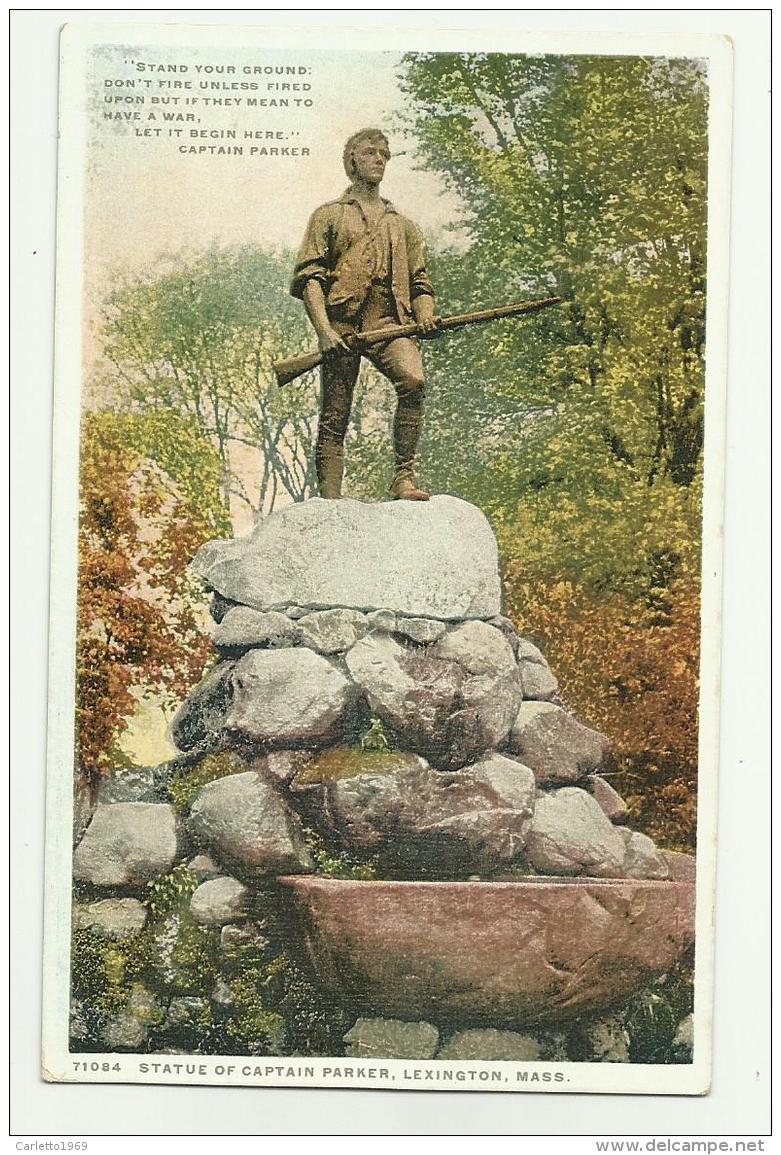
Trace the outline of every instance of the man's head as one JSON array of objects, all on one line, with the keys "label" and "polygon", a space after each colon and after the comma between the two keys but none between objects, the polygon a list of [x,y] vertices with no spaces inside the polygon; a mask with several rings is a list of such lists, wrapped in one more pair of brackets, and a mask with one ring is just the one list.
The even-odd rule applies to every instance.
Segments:
[{"label": "man's head", "polygon": [[349,179],[362,178],[373,183],[380,183],[384,174],[385,166],[390,156],[389,144],[386,136],[379,129],[367,128],[352,135],[346,143],[343,155],[344,168]]}]

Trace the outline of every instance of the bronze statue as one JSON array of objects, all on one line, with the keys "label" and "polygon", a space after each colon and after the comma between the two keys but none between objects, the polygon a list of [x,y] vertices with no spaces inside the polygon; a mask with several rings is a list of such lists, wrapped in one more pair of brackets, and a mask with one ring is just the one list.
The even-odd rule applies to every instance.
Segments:
[{"label": "bronze statue", "polygon": [[316,470],[321,497],[340,498],[344,464],[344,443],[362,354],[394,384],[397,400],[393,434],[396,468],[389,494],[395,499],[426,501],[430,495],[417,486],[415,472],[417,448],[423,421],[424,371],[419,343],[414,336],[399,336],[359,348],[349,344],[351,333],[414,322],[416,333],[426,338],[437,333],[433,287],[426,270],[425,245],[417,227],[380,196],[379,189],[390,154],[387,138],[378,129],[364,129],[350,137],[344,148],[344,166],[351,184],[339,199],[322,205],[312,215],[295,267],[291,292],[302,300],[317,335],[322,360],[320,413],[316,449]]}]

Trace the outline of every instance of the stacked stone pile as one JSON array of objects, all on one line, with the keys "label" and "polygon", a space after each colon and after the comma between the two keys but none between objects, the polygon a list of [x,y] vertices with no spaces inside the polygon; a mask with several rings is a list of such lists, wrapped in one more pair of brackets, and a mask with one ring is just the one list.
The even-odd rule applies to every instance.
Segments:
[{"label": "stacked stone pile", "polygon": [[330,854],[356,867],[355,877],[504,880],[530,875],[659,880],[680,877],[692,868],[685,856],[672,856],[629,827],[627,809],[604,775],[610,742],[566,711],[545,656],[502,615],[496,543],[481,512],[453,498],[439,497],[426,504],[310,501],[270,516],[247,538],[204,546],[191,567],[211,587],[216,663],[178,711],[170,734],[181,756],[156,770],[126,772],[108,781],[75,852],[74,876],[80,887],[80,915],[104,934],[143,924],[145,887],[185,862],[195,881],[187,916],[230,942],[255,931],[259,893],[278,875],[313,873]]},{"label": "stacked stone pile", "polygon": [[[265,815],[266,824],[292,838],[297,816],[348,851],[378,851],[393,871],[424,870],[436,861],[449,878],[511,869],[569,876],[668,878],[670,865],[649,839],[628,829],[626,808],[600,772],[609,753],[608,739],[578,721],[559,703],[557,682],[541,652],[501,614],[496,542],[481,512],[454,498],[440,497],[425,505],[311,501],[266,519],[250,538],[208,544],[192,563],[214,592],[216,665],[175,716],[172,740],[191,763],[224,750],[236,751],[252,778],[212,785],[205,794],[212,811]],[[374,722],[395,758],[356,754]],[[307,869],[300,853],[265,859],[266,873]],[[260,835],[253,833],[252,870],[259,870]],[[313,755],[319,766],[303,767]]]}]

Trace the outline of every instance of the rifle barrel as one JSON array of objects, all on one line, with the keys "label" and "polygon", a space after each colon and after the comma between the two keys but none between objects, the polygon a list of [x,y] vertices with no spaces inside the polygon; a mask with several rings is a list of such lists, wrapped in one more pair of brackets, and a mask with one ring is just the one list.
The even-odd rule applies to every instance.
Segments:
[{"label": "rifle barrel", "polygon": [[[438,329],[448,331],[475,324],[486,323],[498,319],[532,313],[562,302],[562,297],[551,297],[535,301],[503,306],[456,315],[439,319]],[[420,335],[420,326],[415,322],[361,332],[357,336],[357,345],[373,344],[399,337]]]},{"label": "rifle barrel", "polygon": [[[480,324],[499,319],[533,313],[560,303],[563,298],[555,296],[539,300],[471,312],[438,319],[438,331],[449,331],[475,324]],[[364,346],[385,342],[401,337],[410,337],[422,335],[418,322],[408,323],[360,332],[355,337],[353,347],[357,353]],[[321,363],[324,357],[321,353],[314,351],[278,362],[273,366],[280,388]]]}]

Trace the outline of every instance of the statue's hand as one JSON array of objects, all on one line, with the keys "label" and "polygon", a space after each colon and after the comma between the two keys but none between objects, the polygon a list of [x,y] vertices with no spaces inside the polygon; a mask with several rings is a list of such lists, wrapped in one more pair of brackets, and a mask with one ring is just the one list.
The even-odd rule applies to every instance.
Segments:
[{"label": "statue's hand", "polygon": [[421,339],[431,339],[441,335],[440,324],[440,318],[432,315],[421,317],[418,321]]},{"label": "statue's hand", "polygon": [[323,331],[318,338],[319,349],[325,358],[330,358],[341,355],[350,351],[348,346],[340,334],[332,328]]}]

